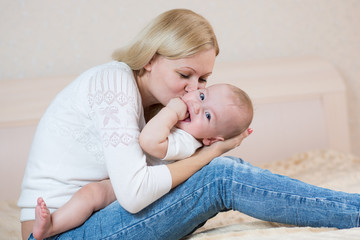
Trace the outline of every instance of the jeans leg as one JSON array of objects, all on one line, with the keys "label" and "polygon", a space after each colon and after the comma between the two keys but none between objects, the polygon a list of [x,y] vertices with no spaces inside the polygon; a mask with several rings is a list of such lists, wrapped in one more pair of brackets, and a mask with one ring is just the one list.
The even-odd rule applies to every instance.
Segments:
[{"label": "jeans leg", "polygon": [[[264,220],[301,226],[346,228],[359,227],[360,209],[360,194],[352,194],[323,188],[312,185],[284,176],[274,174],[267,170],[260,169],[233,157],[228,157],[234,160],[231,164],[225,158],[221,158],[220,161],[226,161],[225,165],[233,165],[233,167],[228,166],[223,185],[226,185],[231,193],[225,200],[225,205],[229,208],[236,210],[257,218]],[[242,164],[237,163],[242,162]]]},{"label": "jeans leg", "polygon": [[104,209],[93,214],[82,226],[60,235],[53,239],[179,239],[190,233],[202,223],[221,211],[233,209],[263,220],[278,222],[303,226],[349,228],[359,226],[360,195],[335,191],[318,187],[255,167],[237,158],[229,157],[220,157],[215,159],[209,164],[195,174],[184,183],[174,189],[160,199],[137,214],[131,214],[124,210],[116,201]]}]

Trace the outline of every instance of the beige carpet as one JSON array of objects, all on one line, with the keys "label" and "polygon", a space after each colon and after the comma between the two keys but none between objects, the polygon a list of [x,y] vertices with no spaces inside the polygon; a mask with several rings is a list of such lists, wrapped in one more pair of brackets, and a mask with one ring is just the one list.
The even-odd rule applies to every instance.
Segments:
[{"label": "beige carpet", "polygon": [[17,240],[21,239],[21,229],[19,220],[20,212],[20,211],[16,205],[16,201],[15,200],[10,202],[8,201],[4,202],[0,202],[0,239],[13,240]]},{"label": "beige carpet", "polygon": [[[315,239],[319,240],[346,239],[360,239],[360,228],[341,230],[330,228],[320,228],[298,227],[282,225],[258,220],[237,212],[230,211],[219,214],[208,222],[187,239],[206,240],[233,239],[250,240],[270,240],[297,239],[302,240]],[[360,158],[351,155],[329,150],[327,151],[313,151],[296,155],[285,161],[281,161],[261,166],[270,170],[275,173],[286,175],[313,184],[337,190],[360,193]],[[20,232],[19,211],[14,201],[0,203],[0,239],[5,239],[9,240],[21,238]]]}]

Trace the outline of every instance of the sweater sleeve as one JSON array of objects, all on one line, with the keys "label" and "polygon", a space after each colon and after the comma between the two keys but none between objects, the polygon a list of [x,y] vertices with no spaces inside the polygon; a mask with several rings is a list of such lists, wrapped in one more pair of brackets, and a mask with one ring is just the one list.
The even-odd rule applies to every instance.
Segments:
[{"label": "sweater sleeve", "polygon": [[95,124],[102,142],[106,166],[116,196],[121,206],[131,213],[136,213],[170,191],[172,182],[169,169],[164,165],[148,166],[146,157],[139,144],[138,138],[141,130],[144,124],[143,110],[141,102],[141,97],[131,69],[126,65],[118,63],[107,68],[97,72],[90,80],[89,85],[89,102],[91,110],[90,114]]}]

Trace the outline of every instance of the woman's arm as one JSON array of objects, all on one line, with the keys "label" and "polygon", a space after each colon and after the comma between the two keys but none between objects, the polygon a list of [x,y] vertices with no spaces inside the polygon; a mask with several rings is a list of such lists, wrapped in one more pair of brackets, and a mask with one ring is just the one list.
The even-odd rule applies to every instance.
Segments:
[{"label": "woman's arm", "polygon": [[[159,165],[149,166],[147,157],[144,153],[139,144],[139,136],[145,122],[143,116],[143,109],[141,103],[141,96],[139,92],[131,69],[122,63],[116,62],[109,64],[103,69],[100,68],[89,81],[89,116],[92,121],[93,126],[92,130],[101,143],[101,152],[98,156],[100,167],[106,167],[107,173],[118,201],[123,208],[132,213],[136,213],[150,204],[171,190],[172,181],[169,169],[164,165]],[[88,150],[90,154],[94,147]]]},{"label": "woman's arm", "polygon": [[175,98],[170,100],[166,107],[162,108],[146,125],[141,132],[139,138],[139,142],[142,149],[149,154],[157,158],[162,159],[166,156],[168,147],[168,137],[172,128],[173,128],[178,121],[184,119],[186,114],[187,108],[185,103],[179,98]]},{"label": "woman's arm", "polygon": [[172,178],[172,189],[185,181],[195,173],[210,162],[213,159],[236,147],[237,147],[241,144],[242,140],[252,133],[252,129],[248,129],[237,136],[227,140],[223,141],[219,141],[211,145],[200,148],[195,154],[190,157],[180,161],[167,165],[170,171]]}]

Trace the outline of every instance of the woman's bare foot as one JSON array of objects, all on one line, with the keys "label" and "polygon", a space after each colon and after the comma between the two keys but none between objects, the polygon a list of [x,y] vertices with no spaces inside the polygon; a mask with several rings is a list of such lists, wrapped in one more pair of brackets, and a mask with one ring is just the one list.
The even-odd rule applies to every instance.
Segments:
[{"label": "woman's bare foot", "polygon": [[35,209],[35,221],[33,229],[33,237],[38,240],[42,240],[44,238],[49,237],[48,233],[51,227],[51,215],[49,210],[47,207],[43,198],[39,197],[37,200],[37,205]]}]

